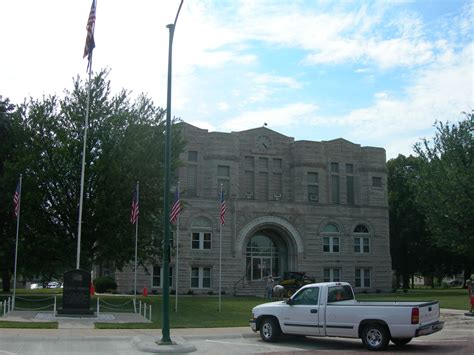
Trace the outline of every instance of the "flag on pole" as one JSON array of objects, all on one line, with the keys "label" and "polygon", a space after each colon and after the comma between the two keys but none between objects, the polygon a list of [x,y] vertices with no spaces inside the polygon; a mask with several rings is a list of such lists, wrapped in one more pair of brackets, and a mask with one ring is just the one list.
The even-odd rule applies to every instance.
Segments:
[{"label": "flag on pole", "polygon": [[181,205],[179,193],[179,184],[176,188],[175,193],[175,197],[174,202],[171,209],[170,218],[170,222],[172,223],[176,223],[177,220],[181,210]]},{"label": "flag on pole", "polygon": [[13,197],[13,201],[14,213],[15,217],[18,217],[20,206],[20,183],[18,183]]},{"label": "flag on pole", "polygon": [[130,221],[133,225],[134,224],[137,222],[139,213],[139,206],[138,195],[137,190],[134,190],[132,198],[131,211]]},{"label": "flag on pole", "polygon": [[86,42],[85,44],[83,58],[88,57],[88,65],[87,69],[89,70],[91,66],[92,62],[92,52],[95,47],[94,34],[96,15],[96,0],[93,0],[92,3],[90,12],[86,28],[87,32]]},{"label": "flag on pole", "polygon": [[221,188],[221,192],[220,201],[221,201],[220,208],[220,221],[222,225],[225,223],[225,217],[226,207],[226,203],[224,197],[224,192]]}]

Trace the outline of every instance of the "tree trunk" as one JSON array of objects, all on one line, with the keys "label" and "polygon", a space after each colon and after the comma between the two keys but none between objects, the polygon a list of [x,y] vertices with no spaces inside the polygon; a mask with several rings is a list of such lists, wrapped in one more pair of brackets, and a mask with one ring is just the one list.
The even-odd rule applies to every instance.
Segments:
[{"label": "tree trunk", "polygon": [[10,292],[10,275],[8,271],[7,270],[3,270],[2,273],[2,278],[3,292]]}]

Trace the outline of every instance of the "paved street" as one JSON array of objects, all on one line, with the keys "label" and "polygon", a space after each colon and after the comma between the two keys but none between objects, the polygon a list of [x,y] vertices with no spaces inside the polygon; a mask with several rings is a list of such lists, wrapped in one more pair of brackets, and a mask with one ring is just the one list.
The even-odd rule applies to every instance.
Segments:
[{"label": "paved street", "polygon": [[[41,329],[0,329],[0,355],[23,354],[43,355],[48,354],[144,354],[143,345],[149,342],[159,341],[161,337],[161,330],[100,330],[87,327],[80,327],[80,323],[89,320],[77,320],[77,324],[68,328],[61,327],[53,330]],[[331,352],[361,354],[370,354],[365,349],[359,339],[321,338],[309,337],[285,337],[279,342],[274,344],[264,343],[257,334],[251,332],[248,327],[231,328],[171,329],[171,337],[180,345],[197,349],[192,354],[293,354],[297,352],[304,352],[310,354],[319,354]],[[442,354],[474,354],[474,317],[465,317],[462,312],[448,313],[444,311],[442,317],[446,322],[446,327],[442,331],[429,336],[417,338],[403,348],[397,348],[391,345],[386,353],[423,354],[433,353]],[[168,353],[163,347],[161,352]]]}]

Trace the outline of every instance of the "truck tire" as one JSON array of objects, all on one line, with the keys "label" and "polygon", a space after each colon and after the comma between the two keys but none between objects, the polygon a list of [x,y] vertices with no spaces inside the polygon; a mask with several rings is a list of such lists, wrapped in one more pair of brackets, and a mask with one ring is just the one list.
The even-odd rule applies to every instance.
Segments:
[{"label": "truck tire", "polygon": [[407,344],[413,339],[411,338],[392,338],[391,341],[397,346],[402,346]]},{"label": "truck tire", "polygon": [[272,317],[265,317],[262,321],[260,325],[260,334],[263,341],[270,342],[276,342],[280,336],[281,332],[279,325],[276,319]]},{"label": "truck tire", "polygon": [[375,323],[373,324],[369,324],[364,327],[362,331],[362,341],[368,350],[374,351],[378,351],[386,349],[390,340],[389,332],[385,326],[380,324]]}]

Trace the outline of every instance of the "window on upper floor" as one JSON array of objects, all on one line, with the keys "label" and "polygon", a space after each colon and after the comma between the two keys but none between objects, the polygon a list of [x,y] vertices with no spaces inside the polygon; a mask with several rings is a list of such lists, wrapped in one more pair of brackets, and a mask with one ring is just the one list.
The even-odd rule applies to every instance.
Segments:
[{"label": "window on upper floor", "polygon": [[198,160],[198,152],[196,151],[188,151],[188,161],[193,162],[197,162]]},{"label": "window on upper floor", "polygon": [[212,238],[212,234],[209,232],[192,232],[192,244],[191,242],[192,249],[203,250],[210,250],[211,248]]},{"label": "window on upper floor", "polygon": [[362,254],[366,254],[370,253],[370,241],[369,232],[368,227],[362,224],[358,224],[354,229],[354,253]]},{"label": "window on upper floor", "polygon": [[326,236],[324,237],[323,238],[323,252],[330,253],[337,253],[340,251],[339,244],[339,237],[330,236]]},{"label": "window on upper floor", "polygon": [[349,174],[353,174],[353,164],[346,164],[346,173]]},{"label": "window on upper floor", "polygon": [[382,187],[382,178],[380,177],[374,177],[376,176],[372,177],[372,186],[375,187]]},{"label": "window on upper floor", "polygon": [[339,179],[339,175],[331,175],[331,200],[332,204],[340,204],[340,194]]},{"label": "window on upper floor", "polygon": [[334,173],[338,173],[339,171],[339,164],[336,162],[331,162],[330,167],[331,165],[331,172]]}]

